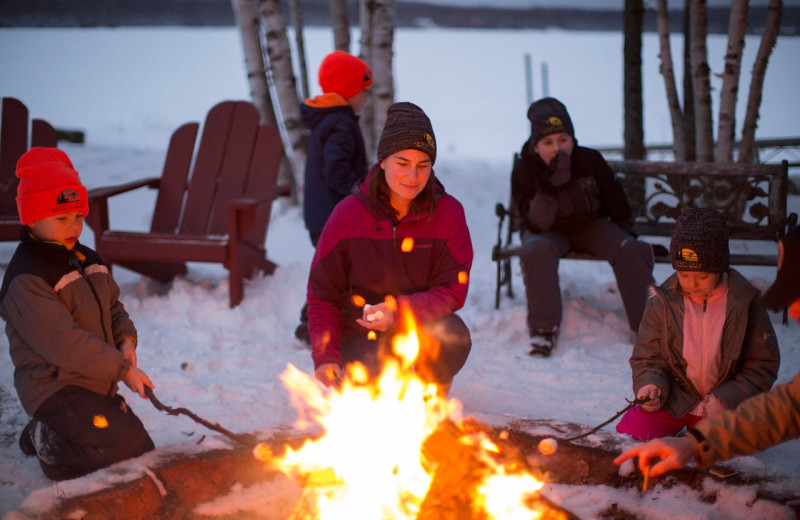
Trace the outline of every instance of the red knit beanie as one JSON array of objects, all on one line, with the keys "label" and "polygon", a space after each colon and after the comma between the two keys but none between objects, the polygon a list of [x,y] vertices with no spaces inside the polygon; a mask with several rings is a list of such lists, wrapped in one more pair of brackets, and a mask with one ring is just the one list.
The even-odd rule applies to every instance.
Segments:
[{"label": "red knit beanie", "polygon": [[334,92],[347,99],[373,85],[372,70],[363,60],[344,51],[337,50],[325,56],[319,68],[318,80],[324,94]]},{"label": "red knit beanie", "polygon": [[17,162],[16,175],[19,179],[16,201],[21,223],[25,225],[44,218],[68,212],[79,211],[86,216],[89,212],[87,190],[81,183],[78,174],[67,155],[62,151],[56,148],[34,147],[23,155]]}]

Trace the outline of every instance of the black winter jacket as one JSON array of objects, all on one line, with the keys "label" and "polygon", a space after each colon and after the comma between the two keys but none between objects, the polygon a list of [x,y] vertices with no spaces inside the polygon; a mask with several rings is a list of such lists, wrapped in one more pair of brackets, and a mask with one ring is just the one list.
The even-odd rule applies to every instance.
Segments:
[{"label": "black winter jacket", "polygon": [[337,203],[350,194],[354,186],[366,176],[367,168],[365,145],[356,114],[338,94],[324,94],[301,104],[301,114],[304,124],[310,131],[307,147],[303,206],[306,228],[312,232],[320,233]]},{"label": "black winter jacket", "polygon": [[[598,217],[608,218],[624,229],[628,229],[632,223],[632,212],[622,187],[616,179],[613,172],[600,153],[596,150],[575,145],[571,157],[571,179],[564,185],[555,189],[547,180],[549,176],[547,167],[539,155],[531,151],[526,141],[512,172],[512,202],[521,219],[521,228],[534,233],[542,233],[552,229],[568,233],[585,225]],[[537,195],[550,200],[546,207],[554,213],[542,219],[552,224],[538,225],[530,219],[529,212],[531,203]]]}]

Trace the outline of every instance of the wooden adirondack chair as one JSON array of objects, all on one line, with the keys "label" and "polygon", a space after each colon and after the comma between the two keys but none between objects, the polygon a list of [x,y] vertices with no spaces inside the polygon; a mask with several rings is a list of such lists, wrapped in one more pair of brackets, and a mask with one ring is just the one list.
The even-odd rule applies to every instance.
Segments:
[{"label": "wooden adirondack chair", "polygon": [[[95,248],[109,266],[117,264],[165,283],[187,271],[185,261],[221,263],[229,270],[230,307],[240,304],[244,294],[244,279],[259,271],[272,275],[277,266],[266,257],[265,242],[272,202],[277,196],[289,194],[289,187],[276,185],[282,154],[281,140],[277,128],[259,124],[259,115],[252,103],[241,101],[223,101],[208,112],[196,155],[194,151],[199,124],[195,122],[184,124],[173,133],[169,146],[162,176],[128,183],[123,185],[97,188],[89,191],[90,212],[86,220],[95,233]],[[150,232],[117,231],[109,229],[109,197],[142,187],[159,189]]]},{"label": "wooden adirondack chair", "polygon": [[16,195],[18,180],[15,174],[16,164],[20,157],[32,147],[40,146],[49,147],[57,147],[58,139],[56,130],[46,121],[39,119],[34,119],[29,122],[29,112],[26,106],[17,99],[5,96],[2,100],[2,118],[0,122],[0,241],[18,241],[21,227],[16,204]]}]

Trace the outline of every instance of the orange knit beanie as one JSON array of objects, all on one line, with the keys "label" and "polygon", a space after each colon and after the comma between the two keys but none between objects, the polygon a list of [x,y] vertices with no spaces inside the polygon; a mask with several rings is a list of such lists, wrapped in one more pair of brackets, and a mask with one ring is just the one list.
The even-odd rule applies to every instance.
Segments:
[{"label": "orange knit beanie", "polygon": [[21,223],[25,225],[44,218],[68,212],[79,211],[86,216],[89,212],[87,190],[81,183],[78,173],[65,153],[57,148],[35,147],[24,154],[17,162],[16,175],[19,179],[16,201]]},{"label": "orange knit beanie", "polygon": [[344,51],[336,50],[329,54],[323,59],[318,72],[318,80],[324,94],[334,92],[347,99],[372,85],[373,81],[371,68],[361,59]]}]

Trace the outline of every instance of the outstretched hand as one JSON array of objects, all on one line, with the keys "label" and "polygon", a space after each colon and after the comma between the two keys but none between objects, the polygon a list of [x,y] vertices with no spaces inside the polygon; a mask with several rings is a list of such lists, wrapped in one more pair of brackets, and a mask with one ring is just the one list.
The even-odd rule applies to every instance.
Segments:
[{"label": "outstretched hand", "polygon": [[394,313],[390,304],[385,301],[375,305],[365,305],[361,319],[357,319],[356,322],[363,327],[368,329],[377,330],[382,332],[388,330],[392,325],[394,321]]},{"label": "outstretched hand", "polygon": [[131,365],[122,380],[132,391],[138,393],[143,398],[147,398],[145,391],[145,387],[149,387],[150,389],[154,389],[154,385],[149,378],[143,371],[132,365]]},{"label": "outstretched hand", "polygon": [[333,363],[328,363],[319,366],[315,371],[315,378],[321,382],[326,386],[340,387],[343,375],[341,367],[337,364]]},{"label": "outstretched hand", "polygon": [[638,456],[638,465],[641,472],[652,477],[658,477],[672,470],[683,468],[687,463],[693,459],[697,452],[697,441],[691,436],[679,437],[668,437],[652,440],[646,443],[633,447],[614,459],[615,465],[620,465],[625,461]]}]

